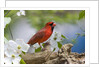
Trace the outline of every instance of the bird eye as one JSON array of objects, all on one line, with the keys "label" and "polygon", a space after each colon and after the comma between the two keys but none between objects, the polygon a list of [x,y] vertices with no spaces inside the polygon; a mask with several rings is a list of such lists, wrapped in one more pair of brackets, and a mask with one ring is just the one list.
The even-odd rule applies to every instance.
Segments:
[{"label": "bird eye", "polygon": [[52,23],[48,25],[52,26],[54,24]]}]

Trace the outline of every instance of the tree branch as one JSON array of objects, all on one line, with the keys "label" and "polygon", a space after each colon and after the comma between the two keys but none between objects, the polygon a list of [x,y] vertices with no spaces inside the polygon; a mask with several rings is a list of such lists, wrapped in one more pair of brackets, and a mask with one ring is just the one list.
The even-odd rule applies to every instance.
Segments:
[{"label": "tree branch", "polygon": [[[61,49],[60,48],[58,52],[53,52],[48,49],[45,51],[43,51],[31,54],[29,53],[24,54],[26,55],[22,54],[22,57],[27,64],[84,64],[85,62],[85,53],[81,53],[81,54],[71,52],[71,48],[73,47],[73,44],[68,43],[68,44],[63,45]],[[47,48],[51,46],[49,45],[47,46],[45,47]],[[48,59],[45,58],[48,57]]]}]

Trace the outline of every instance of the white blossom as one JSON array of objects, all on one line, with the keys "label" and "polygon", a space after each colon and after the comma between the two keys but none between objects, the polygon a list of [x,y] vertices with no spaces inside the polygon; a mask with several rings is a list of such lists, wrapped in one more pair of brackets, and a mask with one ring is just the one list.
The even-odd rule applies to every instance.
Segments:
[{"label": "white blossom", "polygon": [[38,43],[37,43],[33,45],[29,48],[28,52],[31,53],[35,53],[35,49],[39,48],[40,47]]},{"label": "white blossom", "polygon": [[24,15],[25,17],[25,11],[23,10],[19,10],[21,11],[17,12],[17,16],[19,16]]},{"label": "white blossom", "polygon": [[28,45],[30,44],[26,44],[22,39],[18,39],[16,40],[17,46],[17,50],[27,52],[30,46]]},{"label": "white blossom", "polygon": [[5,29],[6,25],[10,23],[11,22],[11,18],[9,17],[4,17],[4,27]]},{"label": "white blossom", "polygon": [[4,60],[5,58],[4,63],[6,64],[10,64],[8,63],[13,64],[11,63],[15,64],[18,64],[20,62],[21,58],[19,55],[23,52],[21,51],[27,52],[30,46],[28,44],[24,43],[25,42],[21,39],[17,39],[16,41],[10,40],[7,42],[9,43],[5,43],[4,50],[5,57]]},{"label": "white blossom", "polygon": [[59,48],[58,47],[57,41],[53,40],[50,40],[51,50],[52,52],[55,48],[55,51],[58,51]]},{"label": "white blossom", "polygon": [[56,52],[59,48],[58,47],[58,43],[56,43],[62,41],[63,38],[61,37],[61,33],[55,32],[55,34],[54,32],[50,38],[50,42],[49,40],[51,47],[51,51],[53,51],[54,47]]},{"label": "white blossom", "polygon": [[4,60],[4,64],[19,64],[21,59],[21,57],[13,55],[10,57],[5,57]]},{"label": "white blossom", "polygon": [[5,53],[6,57],[4,59],[4,64],[13,64],[11,63],[15,64],[19,64],[19,63],[21,59],[21,56],[20,58],[18,53],[16,53],[16,52],[13,48],[9,47],[5,50]]},{"label": "white blossom", "polygon": [[53,33],[51,38],[49,39],[53,40],[58,41],[56,42],[62,41],[63,38],[61,37],[61,33],[56,32],[54,33]]},{"label": "white blossom", "polygon": [[[25,44],[23,40],[19,39],[15,40],[17,41],[9,40],[8,44],[5,44],[5,52],[10,50],[11,48],[15,53],[20,54],[23,52],[21,51],[27,52],[30,46],[27,44]],[[11,52],[6,52],[9,54]],[[7,48],[7,49],[6,50],[6,48]]]}]

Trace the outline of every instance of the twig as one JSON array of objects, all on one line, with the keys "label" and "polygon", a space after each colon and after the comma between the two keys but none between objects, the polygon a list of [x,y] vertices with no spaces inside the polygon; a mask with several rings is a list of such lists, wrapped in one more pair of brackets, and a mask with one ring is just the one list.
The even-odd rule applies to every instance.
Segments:
[{"label": "twig", "polygon": [[12,10],[8,10],[4,16],[5,16]]},{"label": "twig", "polygon": [[[13,39],[12,31],[11,30],[10,26],[9,24],[9,29],[12,39]],[[8,10],[4,16],[5,16],[12,10]]]}]

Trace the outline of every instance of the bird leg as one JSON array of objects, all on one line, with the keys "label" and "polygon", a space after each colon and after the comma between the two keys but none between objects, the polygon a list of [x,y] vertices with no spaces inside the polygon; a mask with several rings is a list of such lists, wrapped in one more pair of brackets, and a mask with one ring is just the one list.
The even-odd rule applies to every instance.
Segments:
[{"label": "bird leg", "polygon": [[42,49],[42,51],[45,51],[47,49],[43,47],[42,44],[39,44]]},{"label": "bird leg", "polygon": [[42,49],[43,49],[43,48],[42,44],[39,44]]}]

